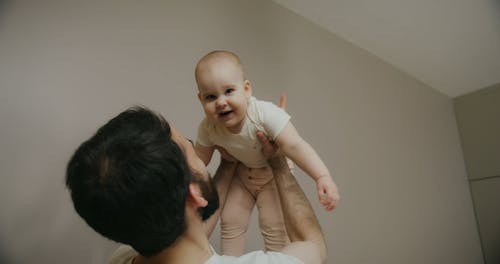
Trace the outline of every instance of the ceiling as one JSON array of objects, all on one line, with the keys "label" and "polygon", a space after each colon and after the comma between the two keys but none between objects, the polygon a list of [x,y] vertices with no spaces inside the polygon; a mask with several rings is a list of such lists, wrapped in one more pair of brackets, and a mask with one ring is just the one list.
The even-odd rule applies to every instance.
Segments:
[{"label": "ceiling", "polygon": [[304,0],[272,0],[361,48],[373,54],[417,79],[451,97],[462,95],[500,82],[500,0]]}]

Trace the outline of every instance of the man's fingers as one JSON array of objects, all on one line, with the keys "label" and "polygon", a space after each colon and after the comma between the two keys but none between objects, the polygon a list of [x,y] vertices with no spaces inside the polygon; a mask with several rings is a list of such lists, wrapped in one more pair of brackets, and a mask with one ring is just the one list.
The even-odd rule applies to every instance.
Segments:
[{"label": "man's fingers", "polygon": [[258,131],[256,134],[256,135],[262,146],[262,152],[267,156],[271,156],[275,154],[277,150],[276,146],[271,142],[270,141],[268,137],[262,131]]},{"label": "man's fingers", "polygon": [[272,147],[271,143],[270,143],[268,138],[262,131],[258,131],[256,135],[258,139],[262,145],[264,151],[268,151],[266,150],[272,149]]}]

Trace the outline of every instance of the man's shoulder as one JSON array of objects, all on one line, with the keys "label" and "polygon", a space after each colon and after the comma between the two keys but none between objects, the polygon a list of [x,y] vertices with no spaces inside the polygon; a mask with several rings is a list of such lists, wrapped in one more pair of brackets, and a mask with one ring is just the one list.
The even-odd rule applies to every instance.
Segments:
[{"label": "man's shoulder", "polygon": [[295,257],[278,252],[272,252],[254,251],[238,257],[226,256],[220,256],[215,254],[204,264],[266,264],[302,264],[304,263],[302,261]]},{"label": "man's shoulder", "polygon": [[129,246],[125,245],[121,245],[118,249],[115,250],[109,259],[107,263],[110,264],[131,264],[133,260],[138,254],[134,249]]},{"label": "man's shoulder", "polygon": [[[204,264],[305,264],[298,258],[293,256],[278,252],[273,252],[253,251],[238,257],[230,256],[224,256],[219,255],[215,252]],[[134,249],[126,245],[122,245],[114,251],[107,263],[110,264],[132,264],[134,259],[138,254]]]}]

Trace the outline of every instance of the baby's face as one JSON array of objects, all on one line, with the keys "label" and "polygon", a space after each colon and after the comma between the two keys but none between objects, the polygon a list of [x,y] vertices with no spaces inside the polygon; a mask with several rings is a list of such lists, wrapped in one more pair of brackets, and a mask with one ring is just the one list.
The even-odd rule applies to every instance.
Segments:
[{"label": "baby's face", "polygon": [[244,79],[242,71],[233,61],[229,60],[219,60],[200,67],[197,76],[199,93],[198,96],[203,107],[207,118],[213,122],[221,124],[233,133],[239,133],[244,123],[246,116],[248,104],[251,94],[251,86],[249,81]]}]

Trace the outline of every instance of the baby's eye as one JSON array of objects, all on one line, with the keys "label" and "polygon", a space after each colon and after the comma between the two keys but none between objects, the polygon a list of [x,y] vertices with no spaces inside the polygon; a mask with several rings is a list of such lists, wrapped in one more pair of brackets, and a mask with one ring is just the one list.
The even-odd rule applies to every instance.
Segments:
[{"label": "baby's eye", "polygon": [[216,99],[216,96],[214,95],[206,95],[205,98],[206,101],[212,101]]},{"label": "baby's eye", "polygon": [[230,94],[234,92],[236,90],[232,88],[230,88],[226,90],[225,93],[226,94]]}]

